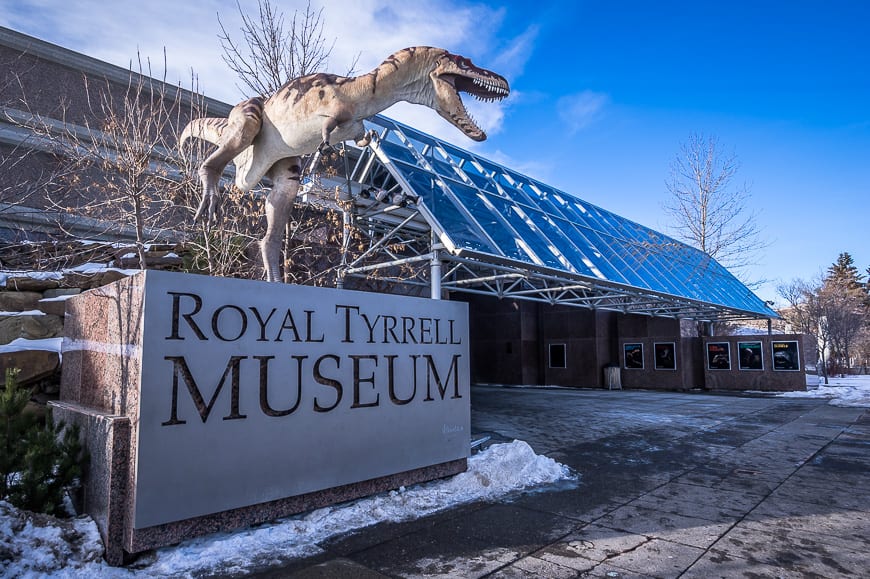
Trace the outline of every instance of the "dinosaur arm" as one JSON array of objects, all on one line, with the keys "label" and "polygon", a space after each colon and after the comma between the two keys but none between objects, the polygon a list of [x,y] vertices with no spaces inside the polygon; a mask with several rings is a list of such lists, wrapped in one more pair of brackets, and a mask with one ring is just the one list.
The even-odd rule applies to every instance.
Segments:
[{"label": "dinosaur arm", "polygon": [[329,139],[330,135],[340,124],[337,118],[332,116],[328,116],[325,120],[322,127],[322,140],[323,144],[328,146],[330,143]]},{"label": "dinosaur arm", "polygon": [[353,134],[355,139],[358,130],[358,126],[361,126],[361,120],[355,116],[353,104],[340,102],[334,102],[321,114],[325,114],[321,130],[322,143],[326,146],[331,145],[331,138],[338,133],[342,140],[347,139],[347,134]]},{"label": "dinosaur arm", "polygon": [[333,136],[338,135],[341,140],[354,140],[357,145],[361,147],[367,146],[371,140],[370,135],[367,134],[362,120],[358,119],[348,118],[344,120],[331,116],[325,119],[322,128],[322,143],[320,147],[321,152],[327,152],[331,147],[331,140]]}]

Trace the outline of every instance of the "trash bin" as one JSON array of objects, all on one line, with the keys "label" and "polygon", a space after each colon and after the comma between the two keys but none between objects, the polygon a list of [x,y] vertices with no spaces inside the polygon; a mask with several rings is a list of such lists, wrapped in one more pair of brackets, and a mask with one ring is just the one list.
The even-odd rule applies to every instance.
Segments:
[{"label": "trash bin", "polygon": [[605,384],[609,390],[616,389],[622,389],[620,367],[615,364],[606,364],[604,370]]}]

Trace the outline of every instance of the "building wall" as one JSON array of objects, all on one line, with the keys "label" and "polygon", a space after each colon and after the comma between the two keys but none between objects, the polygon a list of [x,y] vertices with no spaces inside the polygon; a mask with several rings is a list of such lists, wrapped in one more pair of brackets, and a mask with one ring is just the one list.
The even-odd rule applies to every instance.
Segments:
[{"label": "building wall", "polygon": [[[702,350],[704,354],[704,379],[708,389],[719,390],[803,391],[807,388],[807,366],[815,367],[815,358],[812,348],[807,349],[805,336],[797,334],[724,336],[704,338]],[[777,369],[774,364],[772,343],[796,342],[799,354],[792,369]],[[729,361],[728,368],[711,367],[709,359],[714,353],[710,351],[711,345],[728,344]],[[761,369],[750,369],[743,354],[748,350],[738,345],[761,342]]]},{"label": "building wall", "polygon": [[[618,320],[618,354],[623,388],[635,388],[673,390],[678,390],[704,387],[703,374],[700,370],[698,356],[699,342],[697,338],[684,336],[679,319],[631,315],[619,315]],[[642,353],[642,367],[638,368],[626,360],[626,347],[627,343],[630,349],[632,344],[640,344]],[[661,360],[657,363],[656,352],[670,351],[669,357],[671,361],[667,363]]]},{"label": "building wall", "polygon": [[[544,385],[579,386],[593,387],[602,385],[603,365],[610,361],[610,328],[608,322],[609,314],[588,309],[540,304],[541,350],[540,354]],[[550,349],[564,349],[564,367],[559,367],[562,356]]]},{"label": "building wall", "polygon": [[503,300],[467,294],[455,294],[450,298],[469,302],[470,321],[470,355],[472,363],[471,378],[473,382],[482,383],[507,384],[539,383],[538,369],[537,327],[535,310],[537,303]]},{"label": "building wall", "polygon": [[[643,342],[650,357],[654,342],[673,342],[678,349],[676,370],[654,370],[652,358],[644,371],[622,371],[623,386],[627,388],[679,389],[702,384],[703,376],[697,362],[699,344],[696,339],[680,338],[680,324],[678,320],[631,315],[519,300],[499,299],[488,296],[457,294],[450,298],[469,302],[471,353],[471,377],[474,382],[516,385],[555,385],[579,387],[604,387],[604,367],[608,365],[624,366],[621,351],[623,342]],[[564,352],[564,368],[553,363],[551,351],[554,347]]]},{"label": "building wall", "polygon": [[[687,336],[686,325],[675,319],[623,314],[478,295],[456,294],[450,298],[469,302],[470,326],[471,377],[473,382],[515,385],[556,385],[578,387],[605,387],[604,366],[614,364],[620,367],[622,388],[629,389],[684,390],[688,389],[793,391],[806,389],[806,365],[814,369],[814,355],[804,336],[792,334],[709,337]],[[800,363],[796,371],[774,370],[772,362],[772,342],[796,342]],[[763,364],[762,370],[740,369],[739,343],[760,341]],[[709,368],[707,355],[708,344],[728,344],[730,367],[726,369]],[[564,367],[553,367],[550,350],[553,345],[564,350]],[[627,350],[642,352],[640,360],[627,360]]]}]

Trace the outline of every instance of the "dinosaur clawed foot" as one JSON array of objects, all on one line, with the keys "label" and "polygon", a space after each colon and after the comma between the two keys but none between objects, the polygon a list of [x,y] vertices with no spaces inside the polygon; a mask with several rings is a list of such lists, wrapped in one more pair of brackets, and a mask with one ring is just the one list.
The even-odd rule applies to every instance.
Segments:
[{"label": "dinosaur clawed foot", "polygon": [[199,223],[205,217],[205,224],[208,226],[215,224],[219,205],[218,194],[214,192],[210,191],[204,194],[194,216],[194,223]]},{"label": "dinosaur clawed foot", "polygon": [[328,155],[334,152],[335,148],[327,142],[322,142],[318,148],[319,153],[322,155]]}]

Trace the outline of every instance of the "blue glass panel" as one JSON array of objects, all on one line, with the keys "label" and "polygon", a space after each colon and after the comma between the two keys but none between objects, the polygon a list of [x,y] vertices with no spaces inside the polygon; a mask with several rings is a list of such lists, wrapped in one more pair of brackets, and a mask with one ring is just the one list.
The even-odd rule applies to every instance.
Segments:
[{"label": "blue glass panel", "polygon": [[650,289],[649,287],[637,274],[629,265],[629,262],[624,259],[621,252],[612,247],[610,242],[596,230],[579,224],[576,229],[583,235],[611,266],[610,273],[613,277],[609,280],[616,282],[643,288]]},{"label": "blue glass panel", "polygon": [[481,175],[475,172],[473,173],[465,169],[465,173],[474,184],[478,188],[495,195],[501,195],[494,183],[490,178]]},{"label": "blue glass panel", "polygon": [[507,221],[517,234],[518,238],[527,244],[531,250],[545,265],[558,269],[568,269],[567,265],[559,260],[558,256],[544,238],[543,239],[515,209],[516,205],[512,204],[500,197],[488,196],[487,201],[492,204],[498,213]]},{"label": "blue glass panel", "polygon": [[[539,183],[534,183],[534,187],[531,183],[524,188],[529,194],[529,196],[534,198],[542,211],[550,215],[558,216],[567,218],[569,216],[563,211],[559,201],[559,197],[557,192],[553,189]],[[534,193],[536,188],[541,194]]]},{"label": "blue glass panel", "polygon": [[460,180],[460,178],[452,166],[445,161],[431,158],[427,159],[438,174],[453,180]]},{"label": "blue glass panel", "polygon": [[539,208],[537,201],[525,191],[523,189],[521,184],[515,181],[512,183],[508,180],[504,174],[497,174],[496,179],[508,196],[512,198],[517,203],[524,206],[534,208]]},{"label": "blue glass panel", "polygon": [[612,255],[607,253],[604,248],[592,242],[592,237],[586,235],[593,232],[587,228],[582,228],[565,221],[561,228],[569,238],[573,240],[580,248],[580,249],[602,274],[606,280],[625,284],[629,283],[627,279],[618,268],[620,262]]},{"label": "blue glass panel", "polygon": [[454,244],[460,247],[497,255],[498,253],[480,232],[443,193],[429,172],[397,164],[416,194],[420,196],[423,203],[449,235]]},{"label": "blue glass panel", "polygon": [[403,144],[385,141],[380,143],[380,148],[393,160],[403,161],[410,164],[415,165],[417,164],[417,160],[411,151]]},{"label": "blue glass panel", "polygon": [[518,242],[518,237],[511,232],[503,221],[485,204],[477,190],[458,183],[449,183],[450,188],[460,202],[495,243],[501,255],[526,262],[532,262],[531,257],[526,253]]},{"label": "blue glass panel", "polygon": [[[599,279],[614,281],[609,275],[609,264],[603,263],[591,253],[587,255],[578,246],[579,241],[581,245],[585,240],[580,238],[579,233],[575,231],[574,239],[568,236],[552,217],[532,209],[528,214],[539,229],[547,238],[579,273]],[[591,249],[587,241],[585,243],[586,247]]]},{"label": "blue glass panel", "polygon": [[[375,117],[366,124],[388,134],[380,146],[394,160],[424,204],[457,246],[506,257],[528,264],[536,264],[535,257],[549,267],[585,276],[761,314],[769,313],[762,301],[717,262],[705,254],[678,241],[497,164],[383,117]],[[445,193],[430,174],[418,167],[412,170],[407,164],[417,165],[417,161],[399,136],[399,132],[426,158],[451,193]],[[460,169],[462,176],[458,174],[451,161]]]}]

